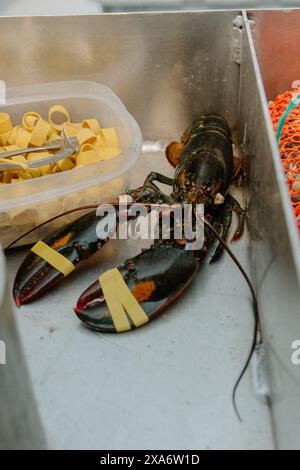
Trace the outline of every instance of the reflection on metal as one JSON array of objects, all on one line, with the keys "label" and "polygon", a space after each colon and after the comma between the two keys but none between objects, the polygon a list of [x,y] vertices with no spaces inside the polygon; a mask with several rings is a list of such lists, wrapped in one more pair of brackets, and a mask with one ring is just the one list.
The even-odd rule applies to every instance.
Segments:
[{"label": "reflection on metal", "polygon": [[0,365],[6,365],[7,361],[6,360],[6,345],[5,341],[1,340],[0,341]]},{"label": "reflection on metal", "polygon": [[105,12],[138,11],[149,11],[192,10],[232,9],[251,8],[274,8],[295,7],[299,6],[298,0],[99,0]]},{"label": "reflection on metal", "polygon": [[34,0],[1,0],[0,5],[0,15],[6,16],[20,16],[49,15],[64,15],[87,14],[98,13],[102,11],[100,0],[44,0],[41,2]]},{"label": "reflection on metal", "polygon": [[[245,13],[246,29],[243,52],[244,59],[241,70],[241,92],[239,137],[249,161],[250,175],[249,225],[251,237],[251,249],[250,254],[256,282],[262,320],[262,333],[269,364],[270,391],[274,428],[278,448],[299,448],[300,441],[298,431],[300,424],[300,410],[298,400],[300,389],[300,367],[295,367],[291,362],[291,344],[300,334],[299,248],[299,240],[279,157],[278,149],[268,111],[267,103],[252,40],[251,29]],[[274,55],[277,43],[284,45],[285,37],[289,37],[289,33],[280,22],[280,35],[275,30],[271,33],[272,26],[277,27],[273,17],[274,13],[270,12],[268,28],[261,30],[259,26],[258,13],[249,15],[255,22],[256,47],[259,48],[257,40],[266,33],[264,47],[270,47],[269,65],[282,62],[285,53],[283,48],[280,59]],[[276,85],[279,76],[270,68],[270,74]],[[266,20],[269,14],[265,12],[261,16]],[[283,19],[289,15],[285,12],[281,14]],[[289,67],[283,67],[284,75]],[[294,13],[300,20],[299,12]],[[272,47],[268,42],[272,37]]]},{"label": "reflection on metal", "polygon": [[4,450],[13,449],[40,449],[45,448],[45,440],[39,417],[34,399],[26,365],[24,359],[16,326],[14,320],[10,299],[7,293],[8,289],[6,280],[4,256],[0,252],[0,332],[1,336],[0,347],[0,389],[1,393],[0,404],[0,449]]}]

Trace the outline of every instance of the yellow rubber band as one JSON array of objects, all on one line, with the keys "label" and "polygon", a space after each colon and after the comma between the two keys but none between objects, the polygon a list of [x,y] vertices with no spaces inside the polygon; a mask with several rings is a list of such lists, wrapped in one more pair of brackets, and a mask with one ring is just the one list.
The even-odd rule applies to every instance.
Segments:
[{"label": "yellow rubber band", "polygon": [[43,259],[53,267],[59,271],[65,276],[71,273],[75,268],[74,264],[65,257],[42,241],[38,241],[31,249],[31,251]]},{"label": "yellow rubber band", "polygon": [[125,311],[116,293],[114,270],[109,270],[101,275],[99,278],[99,282],[101,287],[110,313],[117,332],[122,332],[126,331],[131,330],[131,326]]},{"label": "yellow rubber band", "polygon": [[136,299],[130,291],[127,285],[118,269],[114,268],[103,273],[99,278],[100,285],[103,291],[104,297],[111,315],[114,324],[117,332],[122,332],[130,330],[131,328],[126,312],[137,328],[150,321],[148,317]]}]

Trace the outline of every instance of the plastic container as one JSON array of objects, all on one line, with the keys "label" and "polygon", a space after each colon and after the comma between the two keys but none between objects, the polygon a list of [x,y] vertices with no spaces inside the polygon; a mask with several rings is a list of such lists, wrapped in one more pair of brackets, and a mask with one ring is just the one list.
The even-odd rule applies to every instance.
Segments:
[{"label": "plastic container", "polygon": [[[118,134],[122,151],[120,155],[110,160],[104,161],[63,172],[44,176],[37,178],[0,186],[0,240],[5,247],[19,236],[48,219],[70,209],[89,204],[109,202],[128,189],[131,171],[141,152],[142,142],[142,136],[138,125],[117,96],[107,87],[96,82],[82,81],[68,81],[26,86],[7,89],[6,105],[0,107],[1,112],[8,112],[14,124],[21,122],[24,112],[35,111],[46,119],[50,105],[57,104],[64,105],[69,111],[73,122],[78,122],[88,118],[97,118],[102,127],[114,127]],[[37,230],[19,242],[18,246],[34,242],[45,237],[54,230],[63,226],[66,222],[78,217],[78,212],[64,218],[58,219]]]}]

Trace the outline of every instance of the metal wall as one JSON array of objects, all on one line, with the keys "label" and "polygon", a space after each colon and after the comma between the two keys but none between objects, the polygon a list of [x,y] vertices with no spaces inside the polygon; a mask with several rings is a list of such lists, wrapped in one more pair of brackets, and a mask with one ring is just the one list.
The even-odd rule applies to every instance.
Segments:
[{"label": "metal wall", "polygon": [[[251,245],[250,256],[254,270],[262,323],[263,340],[267,349],[271,407],[274,424],[275,440],[278,448],[299,449],[300,441],[298,429],[300,425],[300,409],[298,401],[300,390],[300,366],[293,365],[291,358],[293,351],[291,347],[293,341],[300,338],[300,293],[298,275],[300,246],[285,181],[281,168],[280,158],[268,112],[267,102],[252,41],[251,26],[245,14],[247,33],[244,37],[243,59],[241,70],[241,101],[240,105],[241,125],[239,129],[240,141],[244,148],[249,161],[250,175],[249,227],[251,236]],[[274,49],[279,41],[272,35]],[[270,60],[275,63],[277,58],[272,52]],[[270,30],[268,30],[266,40],[270,43]],[[263,47],[270,47],[264,43]]]},{"label": "metal wall", "polygon": [[0,450],[19,449],[41,449],[45,448],[45,438],[38,413],[35,401],[33,397],[30,380],[12,311],[11,300],[7,294],[8,290],[5,268],[4,255],[0,251],[0,340],[6,345],[5,352],[5,356],[6,364],[0,363],[0,391],[1,395],[0,410]]},{"label": "metal wall", "polygon": [[[111,87],[120,97],[139,123],[145,138],[165,138],[177,136],[200,111],[219,111],[225,114],[233,125],[237,115],[238,66],[232,66],[232,39],[233,33],[232,22],[237,13],[225,12],[221,16],[208,11],[207,13],[158,15],[160,14],[105,15],[56,17],[0,18],[0,36],[1,78],[10,86],[51,81],[84,79],[99,81]],[[18,41],[14,36],[18,30]],[[198,21],[201,14],[201,28]]]},{"label": "metal wall", "polygon": [[289,88],[294,80],[300,80],[300,57],[299,53],[300,35],[300,10],[292,11],[253,11],[248,14],[254,20],[255,24],[253,28],[253,36],[260,69],[267,97],[270,100],[274,99],[278,94],[283,92]]}]

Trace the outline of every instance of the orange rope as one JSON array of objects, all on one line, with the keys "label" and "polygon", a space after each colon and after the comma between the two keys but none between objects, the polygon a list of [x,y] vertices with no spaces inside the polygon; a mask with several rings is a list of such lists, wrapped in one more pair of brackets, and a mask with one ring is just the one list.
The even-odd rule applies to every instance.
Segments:
[{"label": "orange rope", "polygon": [[[297,224],[300,231],[300,106],[296,106],[288,116],[282,130],[279,145],[279,147],[283,169],[285,173],[292,204],[296,218]],[[281,117],[295,94],[300,93],[300,85],[284,93],[284,94],[277,96],[275,100],[269,104],[269,108],[272,121],[275,132],[276,132]]]}]

